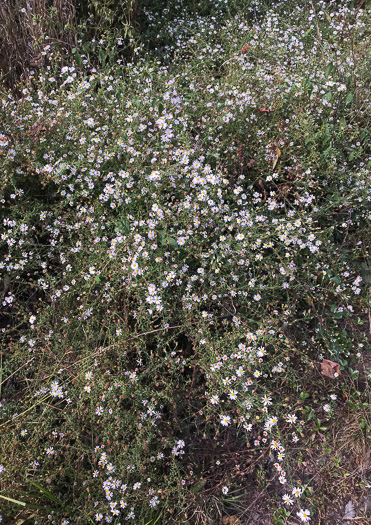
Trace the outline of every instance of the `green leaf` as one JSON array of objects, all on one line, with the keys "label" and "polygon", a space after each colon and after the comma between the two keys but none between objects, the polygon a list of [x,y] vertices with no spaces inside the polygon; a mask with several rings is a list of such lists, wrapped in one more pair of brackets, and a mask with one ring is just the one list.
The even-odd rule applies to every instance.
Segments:
[{"label": "green leaf", "polygon": [[75,58],[77,63],[81,68],[82,64],[82,58],[80,54],[76,53]]},{"label": "green leaf", "polygon": [[116,232],[121,233],[126,235],[130,233],[130,223],[127,221],[123,220],[116,222]]},{"label": "green leaf", "polygon": [[192,493],[196,494],[200,492],[201,492],[206,483],[205,479],[201,478],[201,480],[196,483],[190,490]]},{"label": "green leaf", "polygon": [[309,397],[309,393],[302,392],[300,395],[300,399],[303,400],[308,398]]},{"label": "green leaf", "polygon": [[63,506],[63,503],[50,492],[34,481],[30,479],[23,476],[26,481],[27,481],[37,488],[48,498],[54,502],[62,506]]},{"label": "green leaf", "polygon": [[368,132],[369,131],[365,130],[361,133],[360,140],[361,142],[367,137],[368,133]]},{"label": "green leaf", "polygon": [[354,96],[353,93],[349,93],[346,98],[345,101],[346,104],[350,104],[353,100]]},{"label": "green leaf", "polygon": [[102,49],[100,47],[99,51],[99,55],[100,61],[103,65],[106,59],[106,55]]},{"label": "green leaf", "polygon": [[325,96],[325,97],[328,102],[331,101],[332,96],[332,92],[327,92]]},{"label": "green leaf", "polygon": [[162,246],[165,246],[166,244],[166,240],[165,238],[166,234],[166,230],[159,230],[158,234],[159,234],[160,241]]},{"label": "green leaf", "polygon": [[325,71],[325,75],[327,79],[330,74],[333,68],[333,67],[332,63],[329,63],[326,68]]},{"label": "green leaf", "polygon": [[26,507],[27,505],[27,503],[17,500],[4,496],[0,494],[0,498],[2,498],[13,503]]},{"label": "green leaf", "polygon": [[178,246],[177,242],[174,238],[170,237],[168,237],[168,241],[169,245],[173,248],[177,248]]},{"label": "green leaf", "polygon": [[32,509],[45,510],[45,511],[58,512],[58,509],[46,507],[41,506],[32,504],[18,500],[8,497],[4,496],[0,494],[0,498],[2,498],[6,500],[26,508]]}]

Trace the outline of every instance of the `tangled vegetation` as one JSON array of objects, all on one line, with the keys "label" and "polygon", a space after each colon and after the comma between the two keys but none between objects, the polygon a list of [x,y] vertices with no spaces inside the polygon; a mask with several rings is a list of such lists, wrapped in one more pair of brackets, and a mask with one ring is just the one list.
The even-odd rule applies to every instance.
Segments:
[{"label": "tangled vegetation", "polygon": [[286,1],[267,8],[262,1],[246,1],[241,5],[217,0],[197,7],[181,0],[161,9],[148,3],[138,14],[138,33],[107,32],[90,41],[81,36],[69,53],[44,42],[40,53],[44,61],[11,91],[3,91],[1,106],[0,162],[1,166],[1,387],[0,495],[4,523],[54,523],[59,525],[92,523],[195,524],[259,523],[259,508],[272,523],[331,523],[334,502],[352,494],[362,497],[370,483],[369,357],[371,268],[370,249],[371,200],[368,113],[369,66],[366,29],[369,16],[362,3],[317,1],[304,6]]}]

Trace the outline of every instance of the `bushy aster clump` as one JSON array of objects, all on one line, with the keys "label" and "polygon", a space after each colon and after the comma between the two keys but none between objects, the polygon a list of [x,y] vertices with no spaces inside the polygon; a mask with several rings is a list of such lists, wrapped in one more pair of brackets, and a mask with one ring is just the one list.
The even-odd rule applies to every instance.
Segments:
[{"label": "bushy aster clump", "polygon": [[[354,53],[349,34],[360,43],[365,27],[363,10],[318,1],[318,12],[294,10],[289,21],[271,10],[259,17],[241,15],[215,19],[194,17],[188,26],[175,18],[167,56],[153,58],[138,44],[132,62],[93,68],[87,58],[61,67],[57,56],[48,50],[49,66],[22,86],[20,96],[4,95],[1,106],[3,126],[0,138],[2,243],[0,269],[3,282],[3,390],[1,435],[2,484],[13,483],[32,493],[35,482],[51,493],[49,518],[56,523],[116,523],[161,517],[161,524],[186,518],[199,491],[226,496],[230,487],[240,487],[243,475],[268,458],[270,477],[278,497],[303,522],[310,520],[307,501],[313,489],[303,474],[299,489],[291,473],[299,461],[295,451],[306,435],[307,415],[312,409],[299,387],[323,359],[335,361],[344,371],[366,342],[352,327],[361,313],[365,288],[355,262],[362,249],[362,241],[352,255],[346,242],[369,228],[371,192],[369,162],[364,153],[366,92],[362,88],[367,68]],[[336,407],[340,376],[336,371],[321,417],[330,417]]]}]

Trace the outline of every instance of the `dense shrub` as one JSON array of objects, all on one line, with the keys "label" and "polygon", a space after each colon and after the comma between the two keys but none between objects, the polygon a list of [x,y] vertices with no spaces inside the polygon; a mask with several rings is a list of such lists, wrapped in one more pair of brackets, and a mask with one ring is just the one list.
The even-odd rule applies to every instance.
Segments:
[{"label": "dense shrub", "polygon": [[[367,139],[367,67],[364,38],[366,13],[349,5],[318,2],[316,11],[295,9],[285,18],[285,4],[266,12],[253,5],[242,14],[227,13],[224,4],[210,16],[175,11],[166,27],[167,35],[154,32],[159,23],[154,12],[145,11],[151,37],[160,43],[153,55],[140,43],[131,62],[120,59],[121,40],[102,39],[94,50],[101,59],[97,68],[92,65],[88,54],[78,49],[63,68],[54,49],[47,50],[49,65],[23,85],[20,98],[5,93],[2,101],[1,192],[3,308],[1,494],[12,499],[3,514],[13,520],[20,500],[38,506],[41,523],[138,522],[186,523],[202,494],[227,500],[229,491],[243,492],[243,476],[265,467],[266,482],[273,487],[278,509],[284,500],[293,515],[305,522],[314,487],[305,472],[299,480],[294,472],[314,421],[319,425],[335,412],[342,383],[367,344],[366,333],[358,328],[365,313],[370,211],[369,159],[364,156]],[[325,383],[318,367],[329,359],[336,364],[335,375]],[[308,380],[324,383],[320,402],[308,393]]]}]

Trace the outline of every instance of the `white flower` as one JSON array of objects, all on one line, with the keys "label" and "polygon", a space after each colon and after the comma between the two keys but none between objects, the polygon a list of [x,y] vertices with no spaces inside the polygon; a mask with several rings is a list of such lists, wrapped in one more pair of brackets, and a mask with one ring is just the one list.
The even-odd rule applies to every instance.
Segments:
[{"label": "white flower", "polygon": [[261,400],[264,405],[264,406],[271,405],[272,405],[272,398],[268,396],[264,396]]},{"label": "white flower", "polygon": [[210,399],[211,404],[218,404],[219,402],[219,396],[215,394],[216,395],[213,395]]},{"label": "white flower", "polygon": [[285,494],[282,498],[283,501],[288,505],[292,505],[293,503],[293,499],[287,494]]},{"label": "white flower", "polygon": [[222,415],[220,416],[221,422],[221,423],[223,426],[227,426],[229,425],[231,420],[230,416],[226,415]]},{"label": "white flower", "polygon": [[156,292],[156,286],[153,284],[149,284],[148,287],[148,291],[150,295],[154,295]]},{"label": "white flower", "polygon": [[297,418],[298,417],[294,414],[288,414],[286,418],[287,422],[292,423],[290,424],[294,424],[296,422]]},{"label": "white flower", "polygon": [[300,521],[306,522],[310,521],[310,511],[306,509],[307,510],[299,510],[301,511],[297,512],[297,516],[302,520]]}]

